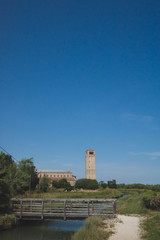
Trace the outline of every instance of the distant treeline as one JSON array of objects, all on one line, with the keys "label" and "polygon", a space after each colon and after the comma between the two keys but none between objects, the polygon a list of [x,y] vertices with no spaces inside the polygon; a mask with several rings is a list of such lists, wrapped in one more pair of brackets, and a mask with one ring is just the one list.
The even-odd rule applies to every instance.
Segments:
[{"label": "distant treeline", "polygon": [[117,184],[117,188],[124,189],[143,189],[155,191],[160,191],[160,184],[155,185],[151,185],[147,184],[135,183],[137,184]]},{"label": "distant treeline", "polygon": [[158,191],[159,193],[160,189],[160,184],[155,185],[143,184],[139,183],[131,184],[118,184],[117,185],[116,180],[111,180],[113,181],[109,181],[106,183],[102,182],[104,181],[99,182],[99,186],[103,188],[113,188],[117,189],[115,188],[120,189],[143,189],[147,190]]}]

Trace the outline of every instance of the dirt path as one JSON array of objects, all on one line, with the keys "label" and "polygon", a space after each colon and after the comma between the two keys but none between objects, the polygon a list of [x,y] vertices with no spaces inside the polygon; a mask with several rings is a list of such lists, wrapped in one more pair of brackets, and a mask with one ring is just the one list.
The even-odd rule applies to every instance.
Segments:
[{"label": "dirt path", "polygon": [[141,218],[136,216],[132,216],[118,215],[116,220],[112,220],[113,222],[114,226],[111,230],[115,232],[109,239],[110,240],[140,240],[140,231],[139,226]]}]

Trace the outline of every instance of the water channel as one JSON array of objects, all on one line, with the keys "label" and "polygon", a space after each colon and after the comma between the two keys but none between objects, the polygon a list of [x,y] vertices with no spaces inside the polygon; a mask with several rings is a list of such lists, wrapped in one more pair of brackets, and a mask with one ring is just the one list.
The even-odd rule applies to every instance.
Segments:
[{"label": "water channel", "polygon": [[84,225],[84,221],[45,221],[43,222],[33,222],[22,224],[15,228],[0,232],[0,240],[70,240],[72,235],[76,231]]}]

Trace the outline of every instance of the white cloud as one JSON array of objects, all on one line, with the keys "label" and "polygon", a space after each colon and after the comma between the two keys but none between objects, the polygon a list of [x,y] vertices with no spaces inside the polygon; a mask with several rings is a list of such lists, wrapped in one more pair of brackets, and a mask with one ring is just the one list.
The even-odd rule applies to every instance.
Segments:
[{"label": "white cloud", "polygon": [[159,156],[160,158],[160,152],[129,152],[129,154],[131,154],[135,156],[140,155],[150,156],[152,158],[150,159],[154,159],[153,160],[158,158]]},{"label": "white cloud", "polygon": [[154,160],[158,159],[158,157],[151,157],[152,160]]},{"label": "white cloud", "polygon": [[138,121],[146,123],[151,123],[154,119],[154,117],[149,115],[142,115],[138,114],[126,113],[127,114],[122,114],[121,117],[123,119],[127,119],[133,121]]}]

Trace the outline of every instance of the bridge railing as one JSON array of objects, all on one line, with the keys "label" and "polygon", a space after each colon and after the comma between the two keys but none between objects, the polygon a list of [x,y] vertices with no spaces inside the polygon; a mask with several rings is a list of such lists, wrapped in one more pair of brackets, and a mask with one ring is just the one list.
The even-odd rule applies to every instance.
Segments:
[{"label": "bridge railing", "polygon": [[115,216],[116,214],[116,200],[114,199],[47,199],[29,198],[25,198],[21,199],[17,198],[14,198],[10,201],[12,201],[12,209],[16,216],[20,218],[21,219],[53,219],[53,218],[66,220],[67,219],[76,219],[85,218],[89,216]]}]

